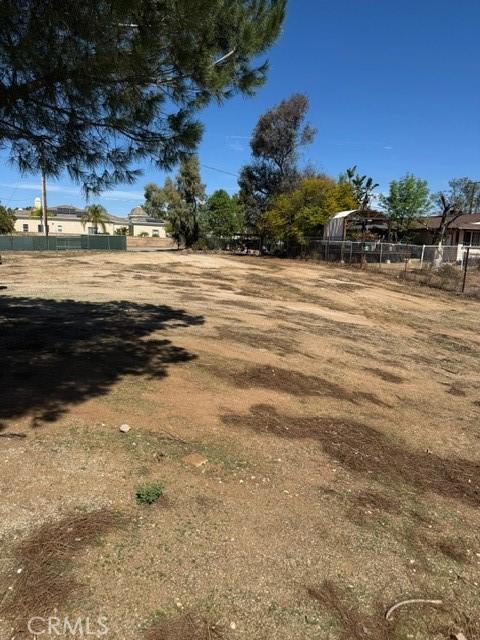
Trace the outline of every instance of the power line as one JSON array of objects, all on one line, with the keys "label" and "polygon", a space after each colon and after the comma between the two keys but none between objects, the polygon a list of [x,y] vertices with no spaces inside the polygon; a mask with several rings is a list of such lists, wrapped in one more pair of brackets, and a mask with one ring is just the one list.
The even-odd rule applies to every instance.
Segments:
[{"label": "power line", "polygon": [[231,176],[239,178],[239,174],[230,172],[219,168],[204,164],[201,164],[202,167],[215,171]]}]

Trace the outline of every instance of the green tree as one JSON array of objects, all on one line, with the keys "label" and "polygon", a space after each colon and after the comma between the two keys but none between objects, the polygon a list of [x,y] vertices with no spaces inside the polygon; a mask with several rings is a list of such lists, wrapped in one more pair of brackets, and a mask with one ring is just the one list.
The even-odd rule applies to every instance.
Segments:
[{"label": "green tree", "polygon": [[217,190],[208,198],[202,218],[202,226],[205,232],[217,237],[231,237],[241,231],[243,223],[242,208],[238,201],[238,196],[231,196],[224,190]]},{"label": "green tree", "polygon": [[170,178],[166,179],[163,188],[153,184],[146,185],[145,194],[145,210],[150,214],[166,220],[168,233],[177,241],[179,247],[182,243],[187,247],[191,246],[199,239],[200,223],[200,213],[205,201],[205,188],[201,181],[199,166],[199,161],[197,156],[182,157],[175,182]]},{"label": "green tree", "polygon": [[430,208],[431,204],[430,194],[427,181],[422,180],[417,178],[412,174],[407,173],[401,180],[390,182],[389,192],[389,196],[381,196],[381,202],[388,219],[390,232],[393,234],[395,240],[405,238],[412,225],[417,218],[427,213]]},{"label": "green tree", "polygon": [[355,195],[351,186],[345,182],[338,182],[327,176],[322,175],[314,178],[304,178],[297,188],[291,192],[277,196],[272,206],[267,212],[265,220],[265,228],[272,237],[285,241],[303,245],[308,237],[318,235],[326,224],[337,212],[355,208],[356,204]]},{"label": "green tree", "polygon": [[22,171],[37,172],[43,169],[47,176],[57,176],[65,169],[86,191],[95,193],[115,183],[134,180],[138,173],[134,167],[141,158],[151,158],[162,169],[170,169],[184,153],[191,153],[199,142],[202,128],[196,117],[198,111],[212,101],[221,102],[239,92],[251,96],[266,79],[267,63],[258,60],[279,36],[284,17],[286,0],[104,0],[83,0],[72,9],[72,3],[37,0],[2,0],[0,6],[0,145],[10,148],[10,158]]},{"label": "green tree", "polygon": [[167,200],[165,189],[154,183],[147,183],[144,188],[144,200],[143,209],[148,216],[163,220],[166,214]]},{"label": "green tree", "polygon": [[449,188],[444,192],[437,194],[436,199],[439,201],[442,194],[453,208],[466,214],[480,211],[480,181],[475,181],[467,177],[455,178],[449,181]]},{"label": "green tree", "polygon": [[354,194],[357,207],[361,210],[365,210],[369,208],[373,192],[379,185],[378,183],[374,183],[373,179],[365,175],[361,176],[358,172],[356,165],[348,169],[347,169],[345,173],[340,176],[340,182],[346,182],[351,185]]},{"label": "green tree", "polygon": [[275,197],[281,193],[290,191],[296,187],[301,177],[298,165],[300,149],[307,144],[311,143],[316,131],[305,122],[308,105],[308,98],[301,94],[295,94],[261,116],[253,133],[250,144],[254,162],[242,168],[239,180],[240,191],[239,198],[245,209],[246,222],[252,230],[261,230],[262,220],[264,213]]},{"label": "green tree", "polygon": [[109,220],[107,212],[103,206],[95,204],[93,204],[86,207],[84,212],[81,217],[81,222],[84,229],[87,224],[93,225],[94,233],[97,234],[99,226],[102,230],[102,233],[106,233],[106,224]]},{"label": "green tree", "polygon": [[14,233],[15,229],[15,224],[16,218],[12,210],[0,205],[0,234],[10,234]]}]

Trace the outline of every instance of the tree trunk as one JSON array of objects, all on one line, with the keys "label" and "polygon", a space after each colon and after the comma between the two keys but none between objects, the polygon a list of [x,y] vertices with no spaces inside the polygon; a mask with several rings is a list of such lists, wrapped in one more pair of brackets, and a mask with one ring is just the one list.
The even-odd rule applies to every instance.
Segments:
[{"label": "tree trunk", "polygon": [[42,166],[41,173],[41,196],[42,214],[44,229],[44,233],[46,238],[48,238],[48,218],[47,205],[46,182],[46,176],[44,170]]}]

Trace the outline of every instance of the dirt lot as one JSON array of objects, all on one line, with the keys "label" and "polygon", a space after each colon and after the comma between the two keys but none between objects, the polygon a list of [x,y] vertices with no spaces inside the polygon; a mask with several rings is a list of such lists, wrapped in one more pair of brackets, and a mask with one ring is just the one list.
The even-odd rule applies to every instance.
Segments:
[{"label": "dirt lot", "polygon": [[[98,616],[106,616],[107,640],[245,638],[258,640],[448,638],[453,631],[463,631],[468,640],[480,637],[478,594],[480,559],[480,332],[478,302],[328,265],[171,252],[158,253],[32,255],[4,254],[0,280],[9,284],[0,296],[0,485],[1,489],[0,638],[25,638],[26,621],[33,616],[90,620],[95,632]],[[161,483],[164,496],[151,506],[135,502],[139,486]],[[384,613],[392,604],[408,598],[442,599],[442,605],[420,603],[401,606],[386,623]],[[182,460],[193,451],[209,460],[197,469]],[[132,427],[128,433],[118,431],[123,422]]]}]

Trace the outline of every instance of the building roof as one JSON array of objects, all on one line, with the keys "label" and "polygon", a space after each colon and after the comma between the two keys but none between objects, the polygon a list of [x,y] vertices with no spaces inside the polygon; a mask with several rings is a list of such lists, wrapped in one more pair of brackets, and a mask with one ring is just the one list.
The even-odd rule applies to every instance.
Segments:
[{"label": "building roof", "polygon": [[[70,205],[58,205],[53,207],[48,207],[48,216],[57,220],[66,221],[79,220],[86,210]],[[32,213],[33,209],[21,209],[15,209],[14,214],[17,219],[32,219]],[[129,222],[128,218],[112,215],[107,212],[107,217],[110,222],[117,224],[123,224],[128,227]]]},{"label": "building roof", "polygon": [[379,211],[374,210],[370,209],[356,209],[354,210],[348,210],[337,213],[332,219],[332,220],[356,216],[360,218],[377,219],[385,219],[385,214]]},{"label": "building roof", "polygon": [[[449,226],[450,229],[463,229],[480,230],[480,213],[474,213],[472,214],[463,214],[456,218]],[[442,216],[438,215],[436,216],[429,216],[424,218],[420,221],[424,222],[427,229],[437,229],[440,227]]]},{"label": "building roof", "polygon": [[142,225],[155,225],[162,226],[165,224],[163,220],[148,215],[142,206],[135,206],[131,211],[128,216],[128,218],[131,224]]}]

